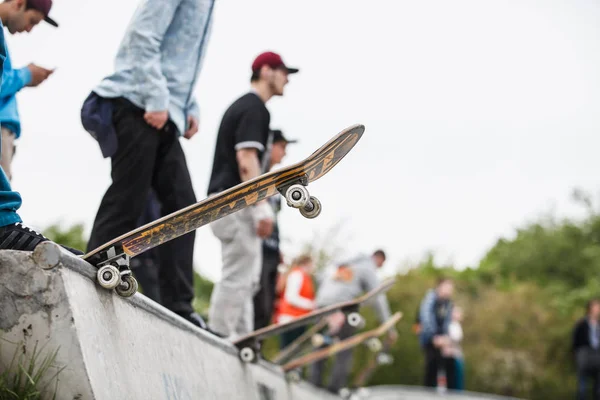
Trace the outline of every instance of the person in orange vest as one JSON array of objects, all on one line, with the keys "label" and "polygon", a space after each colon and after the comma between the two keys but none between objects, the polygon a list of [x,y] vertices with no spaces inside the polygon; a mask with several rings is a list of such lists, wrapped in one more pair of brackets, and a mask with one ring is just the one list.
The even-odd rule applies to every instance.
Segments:
[{"label": "person in orange vest", "polygon": [[[312,274],[314,270],[314,264],[311,255],[301,255],[293,261],[290,269],[281,277],[285,277],[283,281],[284,287],[278,287],[281,291],[281,296],[277,306],[277,323],[284,323],[313,311],[315,307],[315,289]],[[306,326],[302,326],[282,333],[280,343],[280,348],[284,348],[305,332]]]}]

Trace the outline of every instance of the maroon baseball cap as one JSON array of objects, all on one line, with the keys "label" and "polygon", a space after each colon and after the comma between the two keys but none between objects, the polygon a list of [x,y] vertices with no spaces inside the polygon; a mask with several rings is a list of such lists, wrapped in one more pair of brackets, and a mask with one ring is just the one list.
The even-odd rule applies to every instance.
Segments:
[{"label": "maroon baseball cap", "polygon": [[252,72],[259,70],[262,66],[267,65],[273,69],[278,68],[285,68],[289,74],[300,72],[298,68],[291,68],[285,65],[280,55],[276,53],[272,52],[264,52],[257,56],[252,64]]},{"label": "maroon baseball cap", "polygon": [[52,0],[26,0],[27,4],[26,9],[32,9],[36,10],[40,12],[44,15],[44,20],[51,25],[58,27],[58,24],[48,15],[52,6]]}]

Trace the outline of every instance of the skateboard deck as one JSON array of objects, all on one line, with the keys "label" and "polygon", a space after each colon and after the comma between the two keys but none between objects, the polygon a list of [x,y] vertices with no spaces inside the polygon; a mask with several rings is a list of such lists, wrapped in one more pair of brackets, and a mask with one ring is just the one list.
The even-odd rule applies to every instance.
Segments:
[{"label": "skateboard deck", "polygon": [[321,204],[317,198],[309,194],[306,186],[325,175],[343,158],[349,153],[363,135],[365,129],[364,125],[358,124],[349,127],[336,135],[305,159],[292,165],[263,174],[147,224],[118,237],[81,256],[86,261],[98,268],[97,281],[103,287],[110,290],[115,289],[118,295],[129,297],[137,291],[137,282],[130,272],[129,259],[157,246],[174,239],[207,224],[250,206],[279,193],[286,198],[288,206],[297,208],[305,218],[315,218],[321,213]]},{"label": "skateboard deck", "polygon": [[358,312],[359,306],[373,297],[387,291],[395,282],[395,277],[390,277],[385,280],[377,287],[359,297],[349,301],[337,303],[326,307],[323,307],[312,312],[296,318],[288,322],[280,324],[273,324],[250,333],[237,339],[232,343],[238,348],[240,358],[246,362],[253,362],[257,360],[257,351],[259,341],[265,338],[285,332],[295,328],[309,324],[330,314],[340,311],[346,314],[347,321],[352,326],[360,326],[364,321]]},{"label": "skateboard deck", "polygon": [[380,351],[376,351],[375,356],[370,359],[366,366],[363,367],[356,375],[356,377],[353,382],[353,386],[356,388],[363,387],[370,378],[377,368],[377,367],[381,365],[385,365],[389,364],[393,362],[393,358],[389,352],[391,345],[388,339],[383,342],[383,347]]},{"label": "skateboard deck", "polygon": [[[304,366],[321,360],[327,358],[340,352],[354,347],[362,343],[376,338],[383,335],[389,330],[394,327],[396,323],[402,318],[402,312],[397,312],[385,322],[376,328],[371,330],[354,335],[344,340],[339,341],[322,349],[312,352],[289,362],[281,366],[285,374]],[[299,378],[293,374],[288,376],[293,379]],[[368,345],[372,348],[378,347],[375,345]]]},{"label": "skateboard deck", "polygon": [[271,361],[274,363],[279,364],[288,360],[299,351],[301,350],[303,345],[312,337],[327,326],[327,321],[324,317],[315,324],[309,329],[285,348],[280,351]]}]

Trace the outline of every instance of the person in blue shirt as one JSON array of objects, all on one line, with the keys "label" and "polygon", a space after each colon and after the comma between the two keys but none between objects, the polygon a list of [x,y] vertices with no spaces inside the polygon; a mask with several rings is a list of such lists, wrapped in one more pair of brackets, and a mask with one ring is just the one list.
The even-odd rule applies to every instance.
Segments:
[{"label": "person in blue shirt", "polygon": [[419,343],[424,353],[425,359],[424,386],[429,387],[437,387],[438,383],[438,373],[442,370],[445,372],[448,389],[456,389],[456,383],[455,374],[456,370],[454,360],[444,355],[442,350],[449,344],[449,327],[451,320],[454,304],[453,306],[452,297],[454,290],[454,281],[450,278],[440,278],[435,289],[429,289],[420,304],[419,313],[420,332],[419,333]]},{"label": "person in blue shirt", "polygon": [[[11,185],[3,169],[4,168],[0,168],[0,250],[10,250],[33,251],[38,244],[50,240],[40,233],[29,227],[24,225],[18,211],[22,203],[22,199],[19,193],[12,190]],[[6,46],[4,32],[4,25],[0,20],[0,69],[3,69],[7,56]],[[84,253],[77,249],[73,249],[63,245],[64,248],[77,255],[81,255]],[[0,91],[4,85],[4,74],[0,78]],[[1,142],[0,143],[0,150],[3,150]]]},{"label": "person in blue shirt", "polygon": [[[6,56],[3,69],[3,84],[0,90],[0,117],[2,148],[2,155],[0,163],[8,179],[12,181],[12,173],[11,166],[16,147],[15,142],[21,135],[21,126],[16,96],[19,91],[26,87],[36,87],[49,77],[53,71],[36,65],[32,63],[22,68],[13,68],[8,48],[6,48]],[[8,0],[0,4],[0,19],[11,34],[31,31],[40,22],[44,20],[53,26],[58,27],[57,23],[48,16],[52,4],[52,0]]]},{"label": "person in blue shirt", "polygon": [[[180,138],[191,139],[199,129],[199,107],[193,96],[194,87],[200,72],[210,33],[214,0],[145,0],[139,4],[126,30],[116,56],[115,71],[94,87],[82,107],[82,125],[99,141],[104,157],[111,157],[112,181],[100,203],[88,243],[88,251],[136,228],[146,206],[149,193],[153,190],[161,206],[161,216],[169,214],[195,203],[196,199]],[[193,258],[195,235],[194,231],[158,246],[159,264],[160,296],[161,305],[203,329],[209,328],[191,306],[194,296],[193,273]]]}]

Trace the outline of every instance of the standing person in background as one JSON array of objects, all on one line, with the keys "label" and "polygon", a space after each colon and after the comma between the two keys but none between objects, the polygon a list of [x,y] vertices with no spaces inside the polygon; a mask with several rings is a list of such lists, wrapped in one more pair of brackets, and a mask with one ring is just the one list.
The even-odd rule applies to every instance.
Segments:
[{"label": "standing person in background", "polygon": [[[103,154],[111,157],[111,184],[102,199],[94,222],[88,246],[89,251],[137,227],[151,188],[155,192],[161,207],[161,217],[196,203],[196,198],[180,138],[191,139],[199,130],[199,108],[193,93],[201,68],[209,37],[214,0],[147,0],[140,2],[125,33],[116,56],[115,72],[102,80],[84,102],[82,109],[82,122],[86,130],[94,132],[103,149]],[[160,292],[161,304],[176,314],[203,329],[209,329],[204,321],[194,310],[193,259],[195,240],[195,230],[158,247]]]},{"label": "standing person in background", "polygon": [[[383,267],[387,256],[383,250],[379,249],[370,254],[360,255],[345,262],[338,263],[331,273],[325,274],[321,282],[317,293],[316,308],[326,307],[341,302],[353,300],[366,292],[373,290],[381,283],[376,270]],[[330,382],[327,386],[328,391],[336,393],[345,386],[352,367],[352,359],[353,349],[349,349],[336,354],[332,369]],[[338,312],[326,317],[328,321],[328,334],[333,340],[337,339],[342,340],[349,338],[355,333],[357,328],[350,325],[342,312]],[[390,307],[386,295],[382,293],[375,298],[374,306],[379,322],[383,323],[391,317]],[[310,376],[310,380],[315,386],[324,387],[323,378],[326,360],[319,360],[312,365]],[[398,333],[394,328],[388,331],[388,338],[392,344],[397,340]]]},{"label": "standing person in background", "polygon": [[[299,69],[287,67],[279,54],[271,52],[264,52],[256,57],[251,66],[250,90],[235,100],[223,115],[216,140],[212,170],[207,192],[211,196],[244,182],[257,177],[265,171],[268,164],[266,160],[270,131],[270,113],[266,106],[267,102],[275,96],[282,96],[290,74],[297,73]],[[252,332],[254,325],[254,304],[253,299],[259,288],[262,265],[262,240],[270,236],[273,230],[274,214],[268,202],[265,200],[210,223],[211,232],[221,241],[222,267],[222,279],[215,284],[211,297],[209,313],[209,323],[212,329],[231,340]]]},{"label": "standing person in background", "polygon": [[577,389],[577,400],[584,400],[589,397],[587,396],[588,388],[588,379],[592,379],[592,399],[596,400],[600,400],[600,299],[592,299],[587,303],[586,310],[586,315],[577,322],[573,330],[571,348],[576,363],[578,384]]},{"label": "standing person in background", "polygon": [[455,370],[455,382],[453,386],[456,390],[464,390],[464,356],[461,344],[464,336],[461,324],[463,317],[463,312],[462,308],[454,305],[452,313],[452,319],[448,327],[448,335],[449,341],[447,346],[443,348],[443,356],[454,360]]},{"label": "standing person in background", "polygon": [[[32,63],[25,67],[19,68],[13,68],[9,51],[6,47],[6,58],[4,62],[2,77],[3,82],[0,91],[0,116],[2,151],[0,163],[9,181],[12,180],[12,163],[16,150],[15,141],[21,137],[21,124],[16,96],[24,87],[37,87],[51,75],[54,71],[36,65]],[[58,27],[57,23],[48,15],[52,6],[52,0],[5,0],[0,6],[0,18],[3,24],[11,34],[31,31],[39,22],[44,21],[53,26]]]},{"label": "standing person in background", "polygon": [[453,304],[451,300],[454,287],[452,280],[448,278],[440,278],[435,289],[429,289],[420,305],[420,320],[421,328],[419,336],[419,341],[425,357],[424,386],[429,387],[438,387],[438,374],[444,369],[448,389],[455,389],[455,369],[454,360],[446,357],[442,354],[442,350],[449,342],[448,336],[452,313]]},{"label": "standing person in background", "polygon": [[[254,331],[271,324],[275,305],[275,293],[278,270],[278,266],[282,263],[282,256],[280,248],[279,226],[277,220],[277,216],[281,208],[281,196],[273,196],[267,199],[273,210],[274,216],[274,222],[272,234],[263,240],[262,247],[263,256],[260,283],[260,288],[254,296]],[[272,170],[274,166],[280,163],[286,155],[286,148],[289,143],[296,143],[296,140],[289,140],[285,138],[281,130],[271,130],[272,144],[269,154],[270,158],[268,171]]]},{"label": "standing person in background", "polygon": [[[279,306],[277,324],[285,323],[309,313],[315,309],[315,289],[312,274],[315,268],[311,256],[307,255],[302,255],[295,259],[292,264],[285,280],[285,285]],[[286,347],[305,332],[307,326],[301,326],[290,330],[281,334],[280,348],[282,349]]]}]

